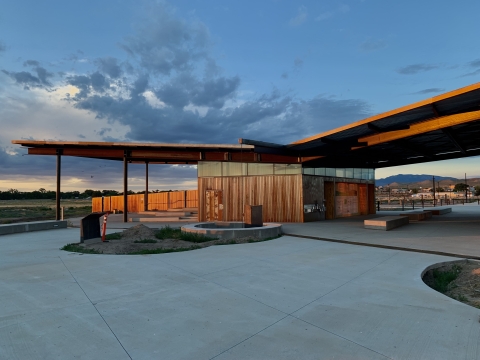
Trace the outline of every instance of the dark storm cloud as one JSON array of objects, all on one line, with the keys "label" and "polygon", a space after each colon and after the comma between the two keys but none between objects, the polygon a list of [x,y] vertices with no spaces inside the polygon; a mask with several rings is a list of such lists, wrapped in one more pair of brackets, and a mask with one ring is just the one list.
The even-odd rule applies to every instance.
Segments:
[{"label": "dark storm cloud", "polygon": [[110,87],[110,80],[106,79],[104,75],[97,71],[92,74],[86,75],[78,75],[68,76],[66,79],[67,84],[77,87],[80,90],[75,96],[76,99],[81,99],[85,98],[93,91],[100,93],[107,91]]},{"label": "dark storm cloud", "polygon": [[429,88],[422,90],[412,93],[413,94],[423,94],[436,93],[440,93],[445,91],[445,89],[441,88]]},{"label": "dark storm cloud", "polygon": [[206,106],[216,108],[220,108],[224,106],[225,101],[233,96],[240,83],[240,79],[237,77],[228,78],[222,77],[215,79],[200,81],[191,76],[186,74],[175,78],[155,91],[156,95],[165,103],[176,108],[182,108],[190,103],[199,106]]},{"label": "dark storm cloud", "polygon": [[396,70],[397,73],[404,75],[410,75],[428,71],[435,69],[439,67],[438,65],[428,64],[423,63],[421,64],[414,64],[403,67]]},{"label": "dark storm cloud", "polygon": [[2,42],[0,40],[0,53],[5,52],[6,50],[6,45]]},{"label": "dark storm cloud", "polygon": [[30,72],[24,71],[17,72],[13,72],[2,70],[2,72],[14,79],[16,83],[22,85],[27,89],[30,87],[49,87],[53,85],[49,82],[49,78],[51,78],[55,75],[53,73],[49,72],[43,67],[41,67],[39,62],[35,60],[28,60],[24,62],[23,66],[28,67],[33,67],[32,71],[36,73],[36,76]]},{"label": "dark storm cloud", "polygon": [[174,16],[173,11],[166,3],[156,3],[149,6],[147,10],[147,17],[141,21],[139,26],[137,27],[135,35],[127,37],[121,45],[124,50],[138,61],[141,67],[151,72],[159,74],[168,75],[173,71],[183,71],[192,70],[194,62],[201,60],[212,62],[213,61],[208,55],[208,48],[210,44],[210,38],[209,33],[205,25],[196,21],[188,22]]},{"label": "dark storm cloud", "polygon": [[119,64],[118,65],[118,60],[112,57],[106,57],[104,58],[100,58],[95,61],[96,64],[99,70],[100,71],[115,79],[116,78],[120,77],[122,73],[122,70]]}]

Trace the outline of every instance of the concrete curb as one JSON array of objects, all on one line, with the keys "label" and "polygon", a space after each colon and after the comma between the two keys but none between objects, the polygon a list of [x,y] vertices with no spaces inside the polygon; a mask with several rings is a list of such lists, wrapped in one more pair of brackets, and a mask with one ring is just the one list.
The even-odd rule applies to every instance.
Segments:
[{"label": "concrete curb", "polygon": [[58,221],[54,220],[47,221],[27,222],[22,223],[6,224],[0,225],[0,235],[5,235],[19,233],[37,231],[46,230],[50,230],[63,228],[67,228],[67,221],[65,220]]}]

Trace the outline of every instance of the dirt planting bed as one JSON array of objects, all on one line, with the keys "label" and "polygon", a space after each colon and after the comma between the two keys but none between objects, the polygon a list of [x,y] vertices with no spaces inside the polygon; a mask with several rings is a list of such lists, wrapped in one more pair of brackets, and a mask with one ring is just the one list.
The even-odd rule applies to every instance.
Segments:
[{"label": "dirt planting bed", "polygon": [[68,251],[86,253],[111,254],[151,254],[193,250],[215,245],[240,244],[269,240],[271,239],[262,239],[245,238],[230,240],[220,240],[196,234],[186,234],[181,232],[180,229],[164,228],[157,230],[152,229],[142,224],[139,224],[120,233],[116,233],[107,235],[108,242],[98,242],[90,244],[70,244],[61,249]]},{"label": "dirt planting bed", "polygon": [[475,307],[480,308],[480,262],[469,260],[464,260],[450,263],[445,265],[428,271],[424,274],[423,281],[432,288],[454,299]]}]

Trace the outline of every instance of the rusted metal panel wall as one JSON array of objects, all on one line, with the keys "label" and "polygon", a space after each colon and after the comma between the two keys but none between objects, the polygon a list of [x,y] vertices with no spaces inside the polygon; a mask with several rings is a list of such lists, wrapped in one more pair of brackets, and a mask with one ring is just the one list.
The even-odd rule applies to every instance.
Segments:
[{"label": "rusted metal panel wall", "polygon": [[375,194],[375,185],[373,184],[368,184],[368,214],[376,214]]},{"label": "rusted metal panel wall", "polygon": [[252,205],[263,205],[263,222],[303,222],[302,175],[297,175],[275,175],[255,176],[233,177],[220,177],[198,178],[199,190],[199,217],[200,221],[206,221],[206,209],[205,196],[206,190],[222,190],[223,194],[223,217],[224,221],[243,221],[243,207],[245,204]]}]

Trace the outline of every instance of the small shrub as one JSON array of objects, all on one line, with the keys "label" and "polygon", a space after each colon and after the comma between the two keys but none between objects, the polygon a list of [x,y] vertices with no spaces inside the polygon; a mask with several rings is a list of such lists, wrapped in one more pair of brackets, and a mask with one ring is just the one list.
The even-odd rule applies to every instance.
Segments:
[{"label": "small shrub", "polygon": [[105,237],[106,240],[118,240],[122,238],[121,233],[117,233],[119,232],[116,233],[106,234]]},{"label": "small shrub", "polygon": [[151,239],[145,239],[141,240],[135,240],[134,243],[157,243],[157,240]]},{"label": "small shrub", "polygon": [[194,250],[202,248],[198,246],[191,246],[193,247],[185,248],[181,248],[165,249],[161,248],[153,249],[145,249],[129,253],[127,254],[130,255],[140,255],[155,254],[159,254],[176,252],[180,252]]},{"label": "small shrub", "polygon": [[200,234],[194,233],[190,233],[182,232],[181,229],[176,229],[172,228],[167,225],[156,232],[155,236],[160,240],[167,239],[177,239],[195,243],[202,243],[218,239],[216,238],[210,237]]},{"label": "small shrub", "polygon": [[441,293],[445,293],[448,289],[448,285],[457,278],[460,273],[462,268],[457,265],[453,265],[450,271],[445,271],[433,270],[433,288]]},{"label": "small shrub", "polygon": [[90,254],[101,254],[104,252],[100,252],[94,249],[85,248],[78,245],[79,244],[71,243],[72,244],[68,244],[61,248],[59,249],[64,251],[81,253]]}]

